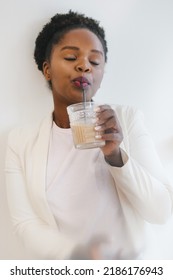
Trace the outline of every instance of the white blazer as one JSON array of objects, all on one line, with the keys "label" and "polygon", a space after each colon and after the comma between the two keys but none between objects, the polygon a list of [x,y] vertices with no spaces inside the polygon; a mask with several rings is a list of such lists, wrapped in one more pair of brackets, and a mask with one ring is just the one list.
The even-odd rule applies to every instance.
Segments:
[{"label": "white blazer", "polygon": [[[24,245],[32,254],[33,258],[38,259],[68,259],[72,250],[76,245],[73,240],[62,235],[52,214],[46,199],[45,189],[47,161],[50,135],[53,121],[52,113],[38,124],[20,128],[17,128],[10,133],[8,141],[6,161],[6,171],[7,193],[10,212],[15,231],[24,243]],[[125,164],[120,168],[108,166],[111,175],[116,183],[117,190],[121,204],[123,214],[126,220],[129,233],[129,239],[127,245],[133,248],[128,250],[139,250],[143,236],[145,222],[154,223],[164,223],[170,216],[172,212],[173,198],[173,190],[166,177],[162,166],[156,153],[152,140],[145,127],[142,113],[129,107],[121,106],[116,106],[115,110],[123,130],[124,138],[121,148]]]}]

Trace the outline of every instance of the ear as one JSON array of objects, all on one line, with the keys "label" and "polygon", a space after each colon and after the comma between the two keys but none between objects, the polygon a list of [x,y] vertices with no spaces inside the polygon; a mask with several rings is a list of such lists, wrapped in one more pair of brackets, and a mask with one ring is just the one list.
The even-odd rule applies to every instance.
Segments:
[{"label": "ear", "polygon": [[50,81],[51,79],[50,69],[50,65],[49,62],[45,61],[43,64],[43,73],[47,81]]}]

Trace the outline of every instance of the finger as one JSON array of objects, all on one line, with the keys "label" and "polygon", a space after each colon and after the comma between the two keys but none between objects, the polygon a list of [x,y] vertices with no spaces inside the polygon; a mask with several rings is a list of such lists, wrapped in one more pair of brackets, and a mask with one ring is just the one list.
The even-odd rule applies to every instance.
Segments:
[{"label": "finger", "polygon": [[95,108],[95,112],[98,113],[99,113],[105,110],[110,109],[111,109],[111,106],[106,104],[102,105],[100,105]]},{"label": "finger", "polygon": [[116,119],[115,114],[115,112],[111,109],[107,109],[99,113],[97,113],[96,118],[96,122],[99,126],[100,125],[104,123],[108,120],[113,117]]},{"label": "finger", "polygon": [[106,141],[110,141],[120,143],[121,142],[123,137],[121,133],[113,132],[115,133],[106,133],[102,135],[101,134],[101,139],[105,140]]},{"label": "finger", "polygon": [[105,131],[109,129],[112,129],[116,131],[120,131],[121,129],[119,124],[115,118],[114,116],[110,118],[105,122],[100,124],[101,123],[96,123],[95,130],[98,131]]}]

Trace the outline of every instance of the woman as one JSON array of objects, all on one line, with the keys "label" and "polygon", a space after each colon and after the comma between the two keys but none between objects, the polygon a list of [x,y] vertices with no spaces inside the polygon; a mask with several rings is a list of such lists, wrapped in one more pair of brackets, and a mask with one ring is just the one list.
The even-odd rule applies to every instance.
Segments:
[{"label": "woman", "polygon": [[81,14],[70,12],[66,14],[57,14],[43,28],[36,40],[34,56],[39,70],[43,73],[48,82],[53,95],[54,105],[54,112],[41,122],[30,127],[18,128],[10,133],[8,144],[6,164],[7,190],[10,211],[15,230],[27,249],[32,254],[33,258],[48,259],[139,259],[145,247],[144,239],[146,222],[162,224],[170,217],[172,210],[172,188],[167,181],[151,140],[144,126],[142,114],[138,111],[129,107],[117,105],[114,111],[109,105],[100,105],[97,109],[97,120],[94,129],[102,132],[102,137],[105,141],[105,146],[95,149],[90,149],[81,151],[74,148],[67,110],[67,106],[76,103],[82,102],[82,91],[85,86],[86,97],[88,101],[94,98],[103,78],[105,64],[107,60],[107,46],[104,31],[98,22]]}]

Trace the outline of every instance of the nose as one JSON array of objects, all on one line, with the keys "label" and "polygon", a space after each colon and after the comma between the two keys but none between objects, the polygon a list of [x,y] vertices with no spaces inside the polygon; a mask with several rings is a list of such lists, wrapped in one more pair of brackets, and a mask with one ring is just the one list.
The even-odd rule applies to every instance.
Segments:
[{"label": "nose", "polygon": [[90,62],[88,62],[84,60],[80,61],[79,61],[76,66],[76,70],[79,72],[90,72],[91,71],[91,67],[89,63]]}]

